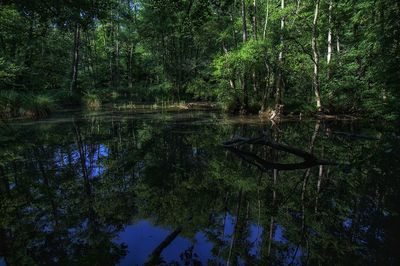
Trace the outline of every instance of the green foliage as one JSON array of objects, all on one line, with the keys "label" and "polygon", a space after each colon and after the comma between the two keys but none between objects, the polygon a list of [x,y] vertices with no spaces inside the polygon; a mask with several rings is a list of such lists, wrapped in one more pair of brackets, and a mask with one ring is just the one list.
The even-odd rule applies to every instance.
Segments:
[{"label": "green foliage", "polygon": [[1,90],[0,93],[0,116],[14,116],[18,114],[18,110],[21,103],[22,102],[21,95],[15,91],[11,90],[12,91],[6,90]]},{"label": "green foliage", "polygon": [[[314,67],[311,40],[313,36],[312,27],[316,1],[288,1],[282,9],[280,0],[255,2],[249,1],[131,1],[108,0],[90,1],[59,1],[56,6],[52,1],[22,1],[3,1],[0,7],[0,90],[13,90],[23,93],[52,94],[59,104],[68,105],[89,101],[97,105],[98,101],[89,96],[79,99],[86,91],[94,91],[103,102],[128,98],[135,101],[179,100],[216,101],[226,109],[235,112],[244,111],[257,113],[256,107],[274,109],[277,102],[283,103],[285,112],[315,112],[315,94],[312,83]],[[363,0],[351,5],[347,2],[333,1],[329,10],[329,2],[320,2],[319,11],[315,34],[319,81],[323,108],[326,113],[359,115],[373,118],[398,119],[399,115],[398,106],[400,77],[399,58],[399,5],[386,0]],[[328,32],[331,32],[332,55],[330,63],[327,62]],[[77,82],[72,82],[72,66],[77,53]],[[76,84],[74,95],[68,95],[72,84]],[[242,17],[242,8],[246,11],[246,18]],[[10,109],[3,104],[3,110]]]},{"label": "green foliage", "polygon": [[28,94],[23,96],[22,105],[21,103],[20,111],[22,114],[28,117],[35,117],[33,118],[45,117],[52,113],[57,107],[55,99],[51,96],[47,95],[42,95]]},{"label": "green foliage", "polygon": [[27,117],[37,118],[41,117],[45,117],[51,114],[57,107],[56,101],[53,96],[46,94],[20,93],[13,91],[2,91],[0,94],[0,115],[5,116],[11,117],[21,115]]}]

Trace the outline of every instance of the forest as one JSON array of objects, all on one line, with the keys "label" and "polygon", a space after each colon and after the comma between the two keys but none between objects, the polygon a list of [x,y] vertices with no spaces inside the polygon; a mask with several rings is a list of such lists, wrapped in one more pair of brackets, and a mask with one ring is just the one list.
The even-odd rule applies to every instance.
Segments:
[{"label": "forest", "polygon": [[0,0],[0,117],[44,117],[57,110],[81,105],[94,108],[115,101],[127,101],[146,103],[166,103],[211,102],[227,112],[239,114],[330,115],[344,115],[384,120],[397,120],[399,116],[400,52],[400,2],[385,0],[213,0],[40,0]]},{"label": "forest", "polygon": [[0,266],[83,265],[230,265],[400,265],[400,1],[373,0],[0,0]]}]

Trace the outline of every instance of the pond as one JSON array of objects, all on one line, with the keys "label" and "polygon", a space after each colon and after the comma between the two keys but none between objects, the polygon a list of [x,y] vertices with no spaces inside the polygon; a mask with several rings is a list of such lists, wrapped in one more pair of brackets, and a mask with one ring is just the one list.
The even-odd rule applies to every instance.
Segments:
[{"label": "pond", "polygon": [[[262,121],[257,117],[233,117],[209,110],[167,110],[146,108],[124,111],[108,108],[96,112],[67,111],[43,120],[2,122],[0,137],[0,265],[279,265],[394,265],[400,263],[400,161],[399,136],[396,128],[364,121],[283,121],[277,124]],[[255,138],[260,136],[282,146],[298,149],[319,159],[310,168],[288,169],[274,169],[275,165],[294,165],[304,160],[289,151],[270,146],[246,142],[232,149],[222,146],[225,141],[239,137]],[[262,161],[269,167],[259,167]]]}]

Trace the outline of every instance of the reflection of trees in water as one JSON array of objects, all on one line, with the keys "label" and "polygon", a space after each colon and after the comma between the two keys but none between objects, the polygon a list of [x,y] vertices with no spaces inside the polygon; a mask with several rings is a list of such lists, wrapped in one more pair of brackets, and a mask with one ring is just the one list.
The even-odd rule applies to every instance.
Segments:
[{"label": "reflection of trees in water", "polygon": [[[1,181],[0,256],[4,256],[10,265],[31,264],[116,264],[126,253],[126,247],[113,243],[114,239],[123,226],[139,219],[147,219],[156,225],[177,229],[171,233],[191,239],[201,230],[213,244],[211,264],[226,263],[233,265],[242,263],[251,264],[362,264],[372,260],[383,263],[397,261],[398,234],[396,229],[400,222],[396,215],[400,204],[397,194],[400,184],[396,177],[398,170],[398,140],[383,137],[379,140],[356,140],[333,134],[326,123],[309,124],[287,123],[274,128],[270,135],[276,142],[301,148],[329,161],[348,162],[351,166],[317,166],[306,170],[280,171],[272,169],[261,172],[255,167],[241,160],[221,147],[222,141],[238,135],[256,137],[261,129],[257,126],[239,126],[215,123],[191,124],[186,121],[92,119],[65,124],[15,129],[1,151],[0,176]],[[289,154],[264,146],[250,144],[243,149],[269,161],[290,164],[299,160]],[[195,251],[191,248],[182,251],[182,261],[196,261]],[[331,125],[341,132],[346,130],[346,125]],[[162,261],[162,251],[156,254]]]}]

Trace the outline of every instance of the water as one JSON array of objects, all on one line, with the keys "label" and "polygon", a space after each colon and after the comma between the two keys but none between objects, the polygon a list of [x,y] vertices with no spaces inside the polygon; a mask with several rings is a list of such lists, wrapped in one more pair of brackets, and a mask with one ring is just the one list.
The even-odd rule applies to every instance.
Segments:
[{"label": "water", "polygon": [[[75,111],[62,113],[45,120],[35,121],[20,120],[1,124],[0,145],[0,265],[185,265],[282,265],[395,265],[400,263],[400,223],[399,134],[394,127],[359,121],[288,121],[275,125],[260,121],[258,117],[231,117],[215,112],[200,110],[168,111],[144,108],[133,111],[118,111],[109,109],[91,113]],[[222,146],[223,142],[238,136],[257,137],[264,133],[275,143],[311,152],[319,160],[324,160],[327,165],[314,164],[311,168],[290,170],[256,167],[258,157],[271,165],[300,163],[303,159],[288,152],[264,145],[244,144],[235,151]]]}]

